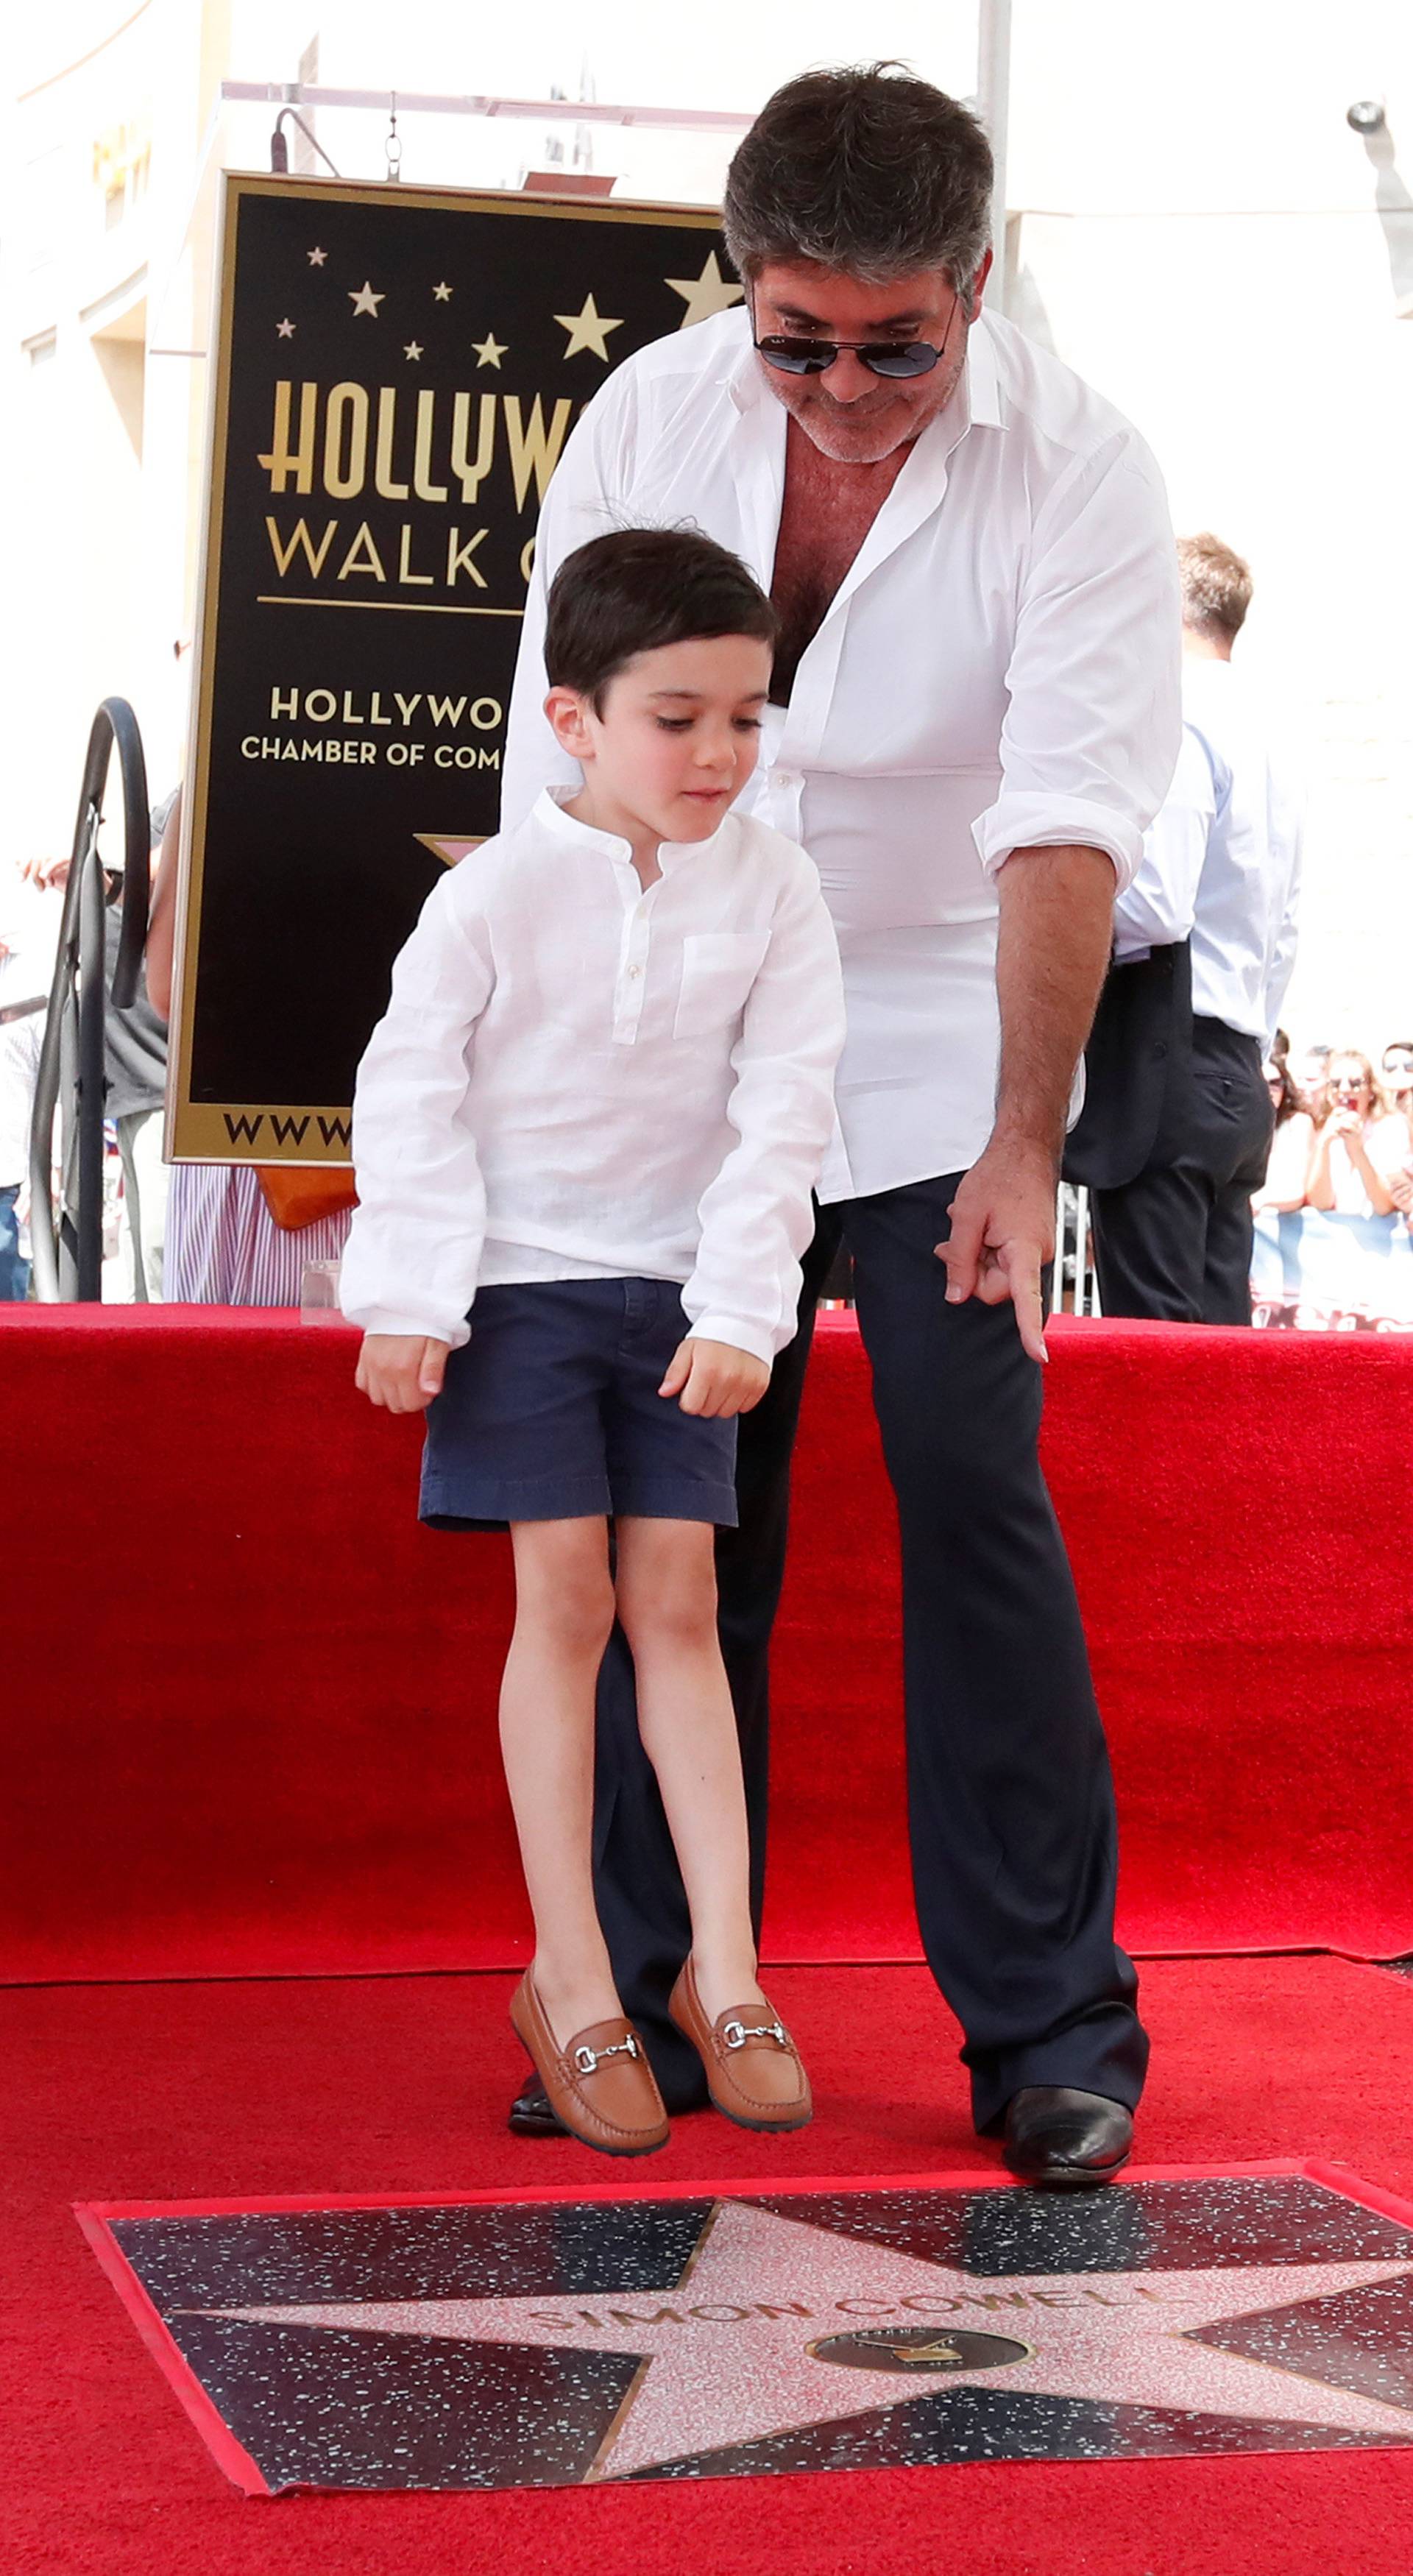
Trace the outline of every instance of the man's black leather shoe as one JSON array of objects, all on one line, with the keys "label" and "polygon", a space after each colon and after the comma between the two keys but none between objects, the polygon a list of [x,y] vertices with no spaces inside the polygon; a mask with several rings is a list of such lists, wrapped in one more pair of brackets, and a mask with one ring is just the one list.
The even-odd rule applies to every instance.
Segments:
[{"label": "man's black leather shoe", "polygon": [[520,2136],[541,2138],[566,2137],[569,2133],[551,2108],[547,2094],[536,2078],[531,2078],[512,2104],[508,2122],[509,2130]]},{"label": "man's black leather shoe", "polygon": [[[569,2133],[552,2110],[547,2095],[533,2073],[511,2106],[508,2122],[509,2130],[519,2136],[535,2138],[566,2137]],[[667,2106],[673,2116],[707,2108],[708,2096],[703,2089],[688,2099],[675,2099]]]},{"label": "man's black leather shoe", "polygon": [[1132,2116],[1123,2105],[1100,2095],[1063,2087],[1026,2087],[1014,2094],[1006,2110],[1004,2160],[1010,2170],[1032,2186],[1059,2189],[1091,2188],[1109,2182],[1129,2159],[1133,2135]]}]

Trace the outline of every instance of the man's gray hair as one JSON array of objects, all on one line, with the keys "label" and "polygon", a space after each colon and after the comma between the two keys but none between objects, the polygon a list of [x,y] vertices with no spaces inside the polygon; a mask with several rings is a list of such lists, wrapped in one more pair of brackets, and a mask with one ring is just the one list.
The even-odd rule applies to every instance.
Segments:
[{"label": "man's gray hair", "polygon": [[970,287],[989,244],[993,158],[982,124],[965,105],[889,62],[811,71],[785,84],[769,99],[731,159],[724,204],[725,241],[740,275],[751,283],[768,262],[808,260],[867,284],[884,284],[907,274],[942,268],[961,291]]}]

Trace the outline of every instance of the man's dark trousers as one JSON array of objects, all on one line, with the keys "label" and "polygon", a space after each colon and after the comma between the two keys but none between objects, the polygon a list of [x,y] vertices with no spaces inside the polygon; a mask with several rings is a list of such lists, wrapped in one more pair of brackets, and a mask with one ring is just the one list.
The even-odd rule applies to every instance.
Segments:
[{"label": "man's dark trousers", "polygon": [[[740,1422],[740,1527],[717,1540],[721,1635],[742,1741],[758,1921],[765,1852],[769,1637],[784,1568],[791,1454],[818,1290],[842,1234],[854,1256],[858,1311],[901,1528],[910,1833],[918,1917],[928,1963],[964,2029],[977,2129],[998,2130],[1011,2094],[1027,2085],[1070,2085],[1134,2106],[1143,2085],[1148,2043],[1135,2014],[1136,1975],[1113,1939],[1116,1842],[1112,1784],[1069,1567],[1037,1461],[1042,1372],[1021,1348],[1012,1306],[946,1305],[944,1266],[935,1256],[960,1174],[825,1208],[805,1269],[799,1334],[777,1361],[767,1398]],[[646,2039],[670,2109],[704,2099],[699,2061],[666,2017],[666,1999],[690,1943],[689,1917],[653,1774],[639,1743],[628,1649],[616,1630],[601,1674],[595,1863],[598,1902],[625,2010]],[[827,1749],[830,1709],[820,1707],[820,1747]]]},{"label": "man's dark trousers", "polygon": [[1190,1062],[1166,1105],[1162,1129],[1148,1165],[1124,1186],[1090,1193],[1101,1310],[1110,1316],[1237,1326],[1251,1322],[1252,1195],[1264,1182],[1273,1132],[1273,1116],[1258,1041],[1211,1017],[1195,1016]]}]

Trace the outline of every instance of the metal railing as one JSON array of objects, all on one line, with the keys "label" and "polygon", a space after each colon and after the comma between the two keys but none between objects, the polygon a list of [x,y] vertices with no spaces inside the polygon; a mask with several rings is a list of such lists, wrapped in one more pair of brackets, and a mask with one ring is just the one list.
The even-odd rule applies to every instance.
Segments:
[{"label": "metal railing", "polygon": [[1093,1262],[1089,1218],[1089,1193],[1087,1188],[1062,1182],[1057,1191],[1055,1268],[1053,1300],[1055,1312],[1067,1311],[1079,1315],[1099,1316],[1102,1310]]},{"label": "metal railing", "polygon": [[[150,835],[145,764],[137,721],[127,701],[110,697],[99,707],[90,734],[36,1089],[30,1144],[31,1224],[35,1294],[43,1302],[97,1302],[102,1293],[106,977],[106,911],[111,899],[98,847],[106,786],[115,751],[120,767],[124,837],[124,906],[111,998],[118,1009],[133,1003],[146,936],[150,898]],[[56,1109],[61,1115],[59,1206],[55,1208],[53,1134]]]}]

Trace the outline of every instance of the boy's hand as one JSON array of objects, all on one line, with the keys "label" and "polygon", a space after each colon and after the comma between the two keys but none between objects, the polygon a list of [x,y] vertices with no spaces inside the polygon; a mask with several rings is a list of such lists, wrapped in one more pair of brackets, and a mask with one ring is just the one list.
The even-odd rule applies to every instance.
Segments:
[{"label": "boy's hand", "polygon": [[677,1395],[686,1414],[708,1417],[729,1417],[754,1408],[766,1391],[771,1374],[767,1365],[748,1353],[729,1344],[687,1336],[677,1348],[658,1392],[666,1399]]},{"label": "boy's hand", "polygon": [[450,1346],[439,1339],[414,1335],[364,1334],[356,1374],[356,1385],[376,1404],[398,1414],[425,1410],[440,1392]]}]

